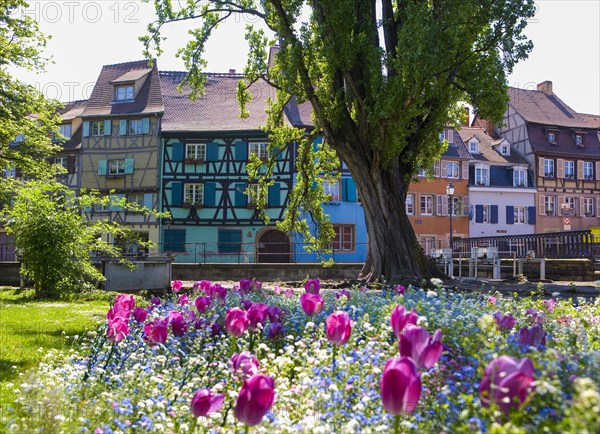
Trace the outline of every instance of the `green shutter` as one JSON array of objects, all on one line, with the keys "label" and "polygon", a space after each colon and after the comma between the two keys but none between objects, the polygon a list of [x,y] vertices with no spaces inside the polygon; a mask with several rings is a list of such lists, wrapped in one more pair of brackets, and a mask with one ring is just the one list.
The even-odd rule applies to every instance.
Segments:
[{"label": "green shutter", "polygon": [[211,162],[218,161],[219,144],[215,142],[211,142],[207,144],[206,161]]},{"label": "green shutter", "polygon": [[247,161],[248,159],[248,143],[246,142],[239,142],[235,144],[235,160],[240,161]]},{"label": "green shutter", "polygon": [[166,229],[164,232],[164,246],[163,251],[168,252],[185,252],[186,236],[186,229]]},{"label": "green shutter", "polygon": [[356,187],[354,182],[352,178],[342,178],[342,201],[356,202],[357,198],[356,191]]},{"label": "green shutter", "polygon": [[171,185],[171,205],[174,206],[181,206],[183,202],[183,184],[180,182],[172,182]]},{"label": "green shutter", "polygon": [[119,121],[119,135],[126,135],[127,133],[127,122],[129,122],[125,119],[123,119]]},{"label": "green shutter", "polygon": [[207,206],[214,206],[216,202],[216,183],[214,182],[209,182],[204,184],[204,205]]},{"label": "green shutter", "polygon": [[271,206],[280,206],[281,204],[280,191],[280,183],[276,182],[276,183],[268,187],[268,205]]},{"label": "green shutter", "polygon": [[233,229],[218,229],[218,249],[219,253],[241,253],[241,243],[242,235],[241,230]]},{"label": "green shutter", "polygon": [[104,135],[106,136],[110,136],[112,133],[112,123],[110,119],[106,119],[108,120],[104,120]]},{"label": "green shutter", "polygon": [[239,207],[245,207],[247,204],[247,196],[245,192],[246,188],[246,184],[242,183],[237,183],[232,185],[234,185],[235,192],[234,201],[234,206]]},{"label": "green shutter", "polygon": [[144,134],[148,134],[150,131],[150,119],[148,118],[143,118],[142,121],[142,133]]},{"label": "green shutter", "polygon": [[134,159],[125,159],[125,165],[124,170],[125,174],[133,174],[134,170]]},{"label": "green shutter", "polygon": [[175,142],[171,144],[172,148],[172,161],[177,162],[183,161],[184,159],[184,144],[180,142]]},{"label": "green shutter", "polygon": [[90,122],[88,121],[84,121],[83,124],[83,134],[82,132],[83,137],[89,137],[90,131]]},{"label": "green shutter", "polygon": [[152,209],[153,209],[153,194],[151,193],[147,193],[145,194],[144,195],[144,200],[143,204],[145,208]]},{"label": "green shutter", "polygon": [[106,176],[107,174],[107,160],[99,160],[98,163],[98,175],[101,176]]}]

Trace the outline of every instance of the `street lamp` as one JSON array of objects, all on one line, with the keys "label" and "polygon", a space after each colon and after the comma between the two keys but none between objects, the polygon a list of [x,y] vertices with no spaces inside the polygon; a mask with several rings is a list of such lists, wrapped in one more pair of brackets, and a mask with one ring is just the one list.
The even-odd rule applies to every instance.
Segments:
[{"label": "street lamp", "polygon": [[448,196],[449,200],[449,226],[450,224],[449,246],[452,252],[453,247],[452,244],[453,238],[452,217],[454,209],[453,204],[454,186],[452,183],[448,183],[446,187],[446,192]]}]

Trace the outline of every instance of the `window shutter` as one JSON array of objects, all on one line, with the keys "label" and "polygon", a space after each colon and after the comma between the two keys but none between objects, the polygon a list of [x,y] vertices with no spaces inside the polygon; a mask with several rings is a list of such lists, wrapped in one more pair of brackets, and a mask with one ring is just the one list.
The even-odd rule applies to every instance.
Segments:
[{"label": "window shutter", "polygon": [[441,177],[443,178],[447,178],[448,176],[448,163],[450,162],[444,161],[441,165]]},{"label": "window shutter", "polygon": [[600,208],[600,198],[597,198],[596,201],[595,216],[598,217],[598,212]]},{"label": "window shutter", "polygon": [[469,177],[469,165],[467,161],[464,161],[460,164],[462,164],[462,179],[468,181]]},{"label": "window shutter", "polygon": [[555,207],[556,209],[557,214],[555,215],[560,215],[562,214],[562,210],[561,206],[565,203],[565,196],[563,195],[559,195],[558,198],[558,202]]},{"label": "window shutter", "polygon": [[168,252],[181,252],[185,251],[186,235],[186,229],[166,229],[164,232],[164,247],[163,251]]},{"label": "window shutter", "polygon": [[442,203],[441,210],[443,216],[448,216],[450,211],[449,209],[449,205],[448,200],[449,199],[447,195],[440,195],[441,203]]},{"label": "window shutter", "polygon": [[75,173],[75,156],[74,156],[70,155],[72,156],[67,156],[67,171],[70,175],[71,174]]},{"label": "window shutter", "polygon": [[98,175],[101,176],[106,176],[107,174],[107,160],[99,160],[98,163]]},{"label": "window shutter", "polygon": [[490,215],[491,213],[490,219],[490,223],[495,224],[499,223],[498,222],[498,205],[491,205],[490,210]]},{"label": "window shutter", "polygon": [[446,131],[446,138],[448,142],[448,143],[452,144],[454,141],[454,131],[453,129],[449,129],[447,130]]},{"label": "window shutter", "polygon": [[478,223],[483,223],[483,205],[475,205],[475,222]]},{"label": "window shutter", "polygon": [[564,178],[565,174],[564,167],[565,169],[564,159],[557,159],[557,177],[560,178]]},{"label": "window shutter", "polygon": [[581,197],[579,201],[580,215],[580,216],[584,217],[585,215],[585,198]]},{"label": "window shutter", "polygon": [[144,193],[144,198],[143,205],[145,208],[152,209],[154,208],[153,194],[151,193],[146,193],[145,195]]},{"label": "window shutter", "polygon": [[216,200],[216,183],[214,182],[208,182],[204,184],[204,199],[203,197],[204,203],[202,203],[206,206],[215,206]]},{"label": "window shutter", "polygon": [[126,174],[133,174],[134,170],[134,159],[125,159],[124,172]]},{"label": "window shutter", "polygon": [[313,142],[313,152],[317,152],[320,144],[322,144],[323,140],[322,137],[317,137]]},{"label": "window shutter", "polygon": [[545,215],[545,195],[538,195],[538,211],[539,215]]},{"label": "window shutter", "polygon": [[90,123],[89,121],[84,121],[83,124],[83,131],[82,133],[83,137],[89,137]]},{"label": "window shutter", "polygon": [[281,204],[280,191],[281,193],[280,187],[280,183],[276,182],[276,183],[268,187],[268,205],[271,206],[280,206]]},{"label": "window shutter", "polygon": [[546,160],[542,157],[539,157],[538,159],[539,165],[538,176],[542,177],[545,176],[544,165],[544,160]]},{"label": "window shutter", "polygon": [[246,184],[242,183],[237,183],[235,184],[234,185],[235,192],[234,199],[234,206],[239,207],[245,207],[247,204],[247,196],[245,192],[246,188]]},{"label": "window shutter", "polygon": [[122,136],[127,134],[127,125],[128,121],[125,119],[121,119],[119,122],[119,135],[121,135]]},{"label": "window shutter", "polygon": [[238,161],[248,161],[248,143],[246,142],[237,142],[235,145],[235,160]]},{"label": "window shutter", "polygon": [[506,224],[514,224],[514,206],[506,206]]},{"label": "window shutter", "polygon": [[356,187],[354,182],[352,178],[342,178],[342,201],[356,202],[357,198],[356,191]]},{"label": "window shutter", "polygon": [[599,161],[595,163],[595,169],[596,171],[595,176],[596,180],[600,181],[600,161]]},{"label": "window shutter", "polygon": [[435,177],[440,177],[440,169],[441,163],[439,160],[434,163],[434,169]]},{"label": "window shutter", "polygon": [[112,121],[109,119],[105,120],[104,121],[104,135],[106,136],[110,136],[112,133]]},{"label": "window shutter", "polygon": [[531,225],[535,225],[536,223],[536,211],[535,206],[529,206],[528,209],[528,223]]},{"label": "window shutter", "polygon": [[183,161],[184,159],[184,144],[180,142],[175,142],[171,144],[172,148],[172,161],[179,162]]},{"label": "window shutter", "polygon": [[578,161],[577,162],[577,179],[581,180],[582,179],[584,178],[584,161],[580,160]]},{"label": "window shutter", "polygon": [[150,118],[142,118],[142,133],[144,134],[148,134],[150,131]]},{"label": "window shutter", "polygon": [[467,196],[463,196],[462,199],[462,215],[468,217],[469,215],[469,197]]},{"label": "window shutter", "polygon": [[[110,196],[112,202],[113,201],[117,201],[126,198],[126,195],[124,194],[116,194]],[[123,207],[119,205],[115,204],[114,204],[110,206],[109,210],[112,211],[123,211]]]},{"label": "window shutter", "polygon": [[171,185],[171,205],[174,206],[181,206],[183,202],[183,184],[180,182],[172,182]]},{"label": "window shutter", "polygon": [[436,208],[435,211],[435,215],[442,215],[442,202],[441,195],[436,195],[435,198],[435,204]]},{"label": "window shutter", "polygon": [[218,161],[219,145],[218,143],[214,142],[209,142],[207,145],[206,157],[206,161],[209,162],[213,162]]}]

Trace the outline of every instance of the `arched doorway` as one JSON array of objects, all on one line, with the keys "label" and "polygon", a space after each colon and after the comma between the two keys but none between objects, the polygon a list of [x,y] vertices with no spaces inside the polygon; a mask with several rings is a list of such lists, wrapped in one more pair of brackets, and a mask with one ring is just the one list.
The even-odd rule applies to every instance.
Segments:
[{"label": "arched doorway", "polygon": [[271,229],[264,232],[259,236],[258,241],[257,254],[259,263],[289,263],[291,259],[290,250],[290,241],[286,234],[278,230]]}]

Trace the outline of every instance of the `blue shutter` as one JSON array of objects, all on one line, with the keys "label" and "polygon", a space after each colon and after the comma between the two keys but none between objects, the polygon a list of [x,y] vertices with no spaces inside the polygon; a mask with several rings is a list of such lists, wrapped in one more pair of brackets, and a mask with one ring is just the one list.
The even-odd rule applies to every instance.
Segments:
[{"label": "blue shutter", "polygon": [[216,183],[214,182],[209,182],[204,184],[204,198],[203,198],[205,207],[206,206],[214,206],[216,202]]},{"label": "blue shutter", "polygon": [[234,206],[237,207],[245,207],[247,204],[247,196],[245,192],[246,188],[246,184],[242,183],[237,183],[235,184],[234,185],[235,192],[234,201]]},{"label": "blue shutter", "polygon": [[144,195],[144,200],[143,205],[144,207],[149,209],[153,209],[154,204],[153,203],[153,194],[151,193],[147,193],[145,194]]},{"label": "blue shutter", "polygon": [[106,176],[107,174],[107,160],[99,160],[98,163],[98,175],[101,176]]},{"label": "blue shutter", "polygon": [[124,172],[126,174],[133,174],[134,170],[134,159],[125,159]]},{"label": "blue shutter", "polygon": [[112,133],[112,123],[110,119],[106,120],[104,120],[104,135],[106,136],[110,136]]},{"label": "blue shutter", "polygon": [[184,160],[184,147],[183,143],[179,142],[175,142],[171,144],[172,148],[172,161],[179,162]]},{"label": "blue shutter", "polygon": [[148,118],[143,118],[142,121],[142,133],[144,134],[148,134],[150,131],[150,119]]},{"label": "blue shutter", "polygon": [[185,252],[186,234],[186,229],[168,229],[164,231],[164,244],[163,251],[168,252]]},{"label": "blue shutter", "polygon": [[231,229],[219,229],[218,234],[218,249],[219,253],[241,253],[241,230]]},{"label": "blue shutter", "polygon": [[271,206],[280,206],[281,204],[280,191],[281,191],[280,187],[280,183],[276,182],[276,183],[268,187],[268,205]]},{"label": "blue shutter", "polygon": [[171,185],[171,205],[174,206],[181,206],[183,202],[183,184],[180,182],[172,182]]},{"label": "blue shutter", "polygon": [[219,144],[215,142],[211,142],[207,144],[206,159],[207,162],[213,162],[218,161],[219,145]]},{"label": "blue shutter", "polygon": [[119,121],[119,135],[126,135],[127,133],[127,124],[129,122],[125,119],[123,119]]},{"label": "blue shutter", "polygon": [[490,215],[491,213],[490,219],[490,223],[495,224],[499,223],[498,222],[498,206],[496,205],[491,205],[490,210]]},{"label": "blue shutter", "polygon": [[506,223],[509,224],[514,224],[514,206],[507,206],[506,209]]},{"label": "blue shutter", "polygon": [[535,225],[536,223],[536,208],[535,206],[532,206],[528,207],[528,223],[531,225]]},{"label": "blue shutter", "polygon": [[247,161],[248,159],[248,143],[246,142],[239,142],[235,144],[235,160],[238,161]]},{"label": "blue shutter", "polygon": [[88,121],[84,121],[83,124],[83,131],[82,133],[83,137],[89,137],[90,126],[90,122]]},{"label": "blue shutter", "polygon": [[476,205],[475,208],[475,222],[478,223],[483,223],[483,205]]},{"label": "blue shutter", "polygon": [[354,182],[352,178],[342,178],[342,200],[352,202],[356,202],[357,198],[356,191],[356,187]]},{"label": "blue shutter", "polygon": [[317,137],[313,142],[313,151],[316,152],[318,151],[318,145],[322,144],[323,140],[322,137]]}]

